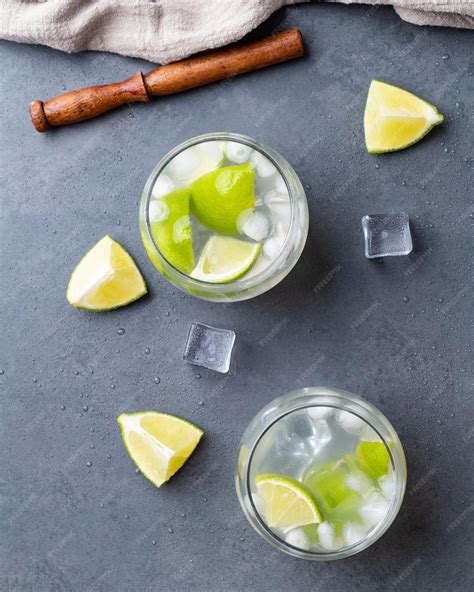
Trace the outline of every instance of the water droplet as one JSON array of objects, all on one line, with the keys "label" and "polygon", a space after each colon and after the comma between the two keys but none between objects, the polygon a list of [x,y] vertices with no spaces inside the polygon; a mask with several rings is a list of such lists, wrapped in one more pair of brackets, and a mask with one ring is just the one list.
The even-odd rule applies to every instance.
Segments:
[{"label": "water droplet", "polygon": [[91,461],[87,461],[86,464],[87,467],[91,467],[92,466],[92,462]]},{"label": "water droplet", "polygon": [[125,329],[124,328],[120,328],[117,330],[117,334],[120,335],[124,335],[125,331]]},{"label": "water droplet", "polygon": [[375,167],[376,169],[380,169],[380,165],[378,164],[376,164]]},{"label": "water droplet", "polygon": [[90,448],[93,449],[95,448],[95,446],[92,442],[92,444],[90,444]]},{"label": "water droplet", "polygon": [[135,470],[135,474],[140,474],[140,469],[136,468]]},{"label": "water droplet", "polygon": [[168,311],[166,311],[165,314],[166,317],[169,317],[170,316],[170,312]]},{"label": "water droplet", "polygon": [[407,303],[409,302],[409,298],[408,296],[404,296],[403,298],[403,302]]},{"label": "water droplet", "polygon": [[33,382],[36,383],[38,382],[38,380],[35,376],[35,378],[33,378]]},{"label": "water droplet", "polygon": [[201,374],[197,373],[196,375],[195,373],[195,378],[198,379],[202,378],[201,377]]},{"label": "water droplet", "polygon": [[157,376],[155,376],[154,379],[154,383],[156,384],[160,384],[161,380],[161,378]]},{"label": "water droplet", "polygon": [[86,406],[83,406],[83,411],[86,412],[90,409],[89,408],[86,404]]},{"label": "water droplet", "polygon": [[146,353],[144,354],[148,354],[146,355],[150,354],[150,350],[151,352],[150,348],[145,348],[144,352]]},{"label": "water droplet", "polygon": [[2,369],[0,369],[0,375],[4,375],[5,373],[6,372]]},{"label": "water droplet", "polygon": [[120,226],[121,222],[121,221],[119,218],[116,222],[116,225],[119,226]]},{"label": "water droplet", "polygon": [[186,518],[186,514],[185,513],[181,513],[181,517],[184,518]]},{"label": "water droplet", "polygon": [[115,389],[116,384],[115,386],[115,384],[111,384],[110,387],[111,389]]},{"label": "water droplet", "polygon": [[168,530],[167,528],[168,532],[172,534],[174,532],[172,528],[168,528]]},{"label": "water droplet", "polygon": [[61,405],[60,409],[61,407],[61,410],[65,411],[64,410],[66,409],[65,405]]},{"label": "water droplet", "polygon": [[205,405],[204,404],[204,403],[201,399],[199,402],[200,407],[201,406]]},{"label": "water droplet", "polygon": [[206,502],[208,501],[207,497],[203,497],[203,501]]},{"label": "water droplet", "polygon": [[129,519],[129,515],[127,514],[124,515],[126,519]]},{"label": "water droplet", "polygon": [[311,184],[310,186],[309,184],[305,186],[306,190],[311,190]]},{"label": "water droplet", "polygon": [[109,454],[107,454],[107,458],[110,459],[111,459],[111,455]]},{"label": "water droplet", "polygon": [[450,59],[450,55],[448,54],[444,54],[443,56],[442,54],[442,59],[445,60],[446,60]]},{"label": "water droplet", "polygon": [[74,370],[74,375],[78,376],[79,375],[79,371],[78,370]]},{"label": "water droplet", "polygon": [[157,541],[156,540],[152,540],[152,544],[155,545],[157,544]]}]

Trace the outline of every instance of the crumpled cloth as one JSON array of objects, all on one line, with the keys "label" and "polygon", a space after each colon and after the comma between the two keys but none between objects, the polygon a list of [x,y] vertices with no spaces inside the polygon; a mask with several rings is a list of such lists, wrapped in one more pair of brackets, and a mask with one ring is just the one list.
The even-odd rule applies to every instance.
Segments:
[{"label": "crumpled cloth", "polygon": [[[68,52],[91,50],[105,51],[142,58],[163,64],[178,60],[200,51],[221,46],[236,41],[263,22],[276,10],[284,6],[308,0],[0,0],[0,38],[27,43],[42,44]],[[414,24],[474,28],[474,0],[321,0],[347,3],[360,3],[376,5],[392,4],[402,18]]]}]

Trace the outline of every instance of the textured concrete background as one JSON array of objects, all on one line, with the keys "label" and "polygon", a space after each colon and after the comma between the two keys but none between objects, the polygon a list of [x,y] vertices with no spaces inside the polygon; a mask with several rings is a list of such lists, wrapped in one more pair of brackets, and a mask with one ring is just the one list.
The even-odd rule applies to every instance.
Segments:
[{"label": "textured concrete background", "polygon": [[[474,514],[472,483],[473,406],[470,373],[470,334],[472,193],[473,33],[465,31],[420,28],[401,22],[391,9],[312,5],[280,11],[259,33],[281,26],[300,26],[308,46],[308,58],[150,104],[122,109],[95,121],[41,135],[34,131],[27,114],[28,101],[85,85],[123,79],[149,63],[105,54],[66,55],[46,48],[1,43],[2,93],[1,125],[2,219],[1,442],[1,511],[0,590],[12,591],[285,591],[473,590],[472,529]],[[409,471],[408,491],[398,518],[381,540],[360,555],[327,565],[302,562],[275,551],[247,526],[234,493],[233,472],[240,435],[252,416],[275,396],[300,386],[321,384],[348,388],[376,404],[394,424],[405,446]],[[182,294],[158,275],[144,253],[137,227],[138,198],[149,171],[166,151],[192,135],[223,130],[241,132],[270,143],[292,163],[308,190],[311,234],[299,264],[283,283],[258,299],[229,306],[207,303]],[[115,418],[122,412],[155,409],[182,415],[204,428],[207,435],[185,468],[159,491],[138,475],[123,449]],[[122,242],[136,259],[149,283],[150,295],[130,307],[108,314],[90,314],[72,309],[64,299],[68,277],[80,257],[107,232]],[[370,79],[381,78],[407,88],[438,105],[447,122],[410,151],[379,157],[367,155],[363,145],[362,112]],[[411,256],[372,263],[364,258],[360,219],[363,214],[405,210],[411,217],[416,249]],[[195,320],[237,331],[237,349],[231,374],[224,376],[185,365],[180,358],[189,326]]]}]

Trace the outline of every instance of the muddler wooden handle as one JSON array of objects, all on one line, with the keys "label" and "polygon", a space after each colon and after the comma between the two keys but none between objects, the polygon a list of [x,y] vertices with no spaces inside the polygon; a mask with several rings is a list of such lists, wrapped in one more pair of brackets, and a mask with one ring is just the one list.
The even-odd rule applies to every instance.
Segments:
[{"label": "muddler wooden handle", "polygon": [[140,71],[125,81],[75,90],[55,97],[44,102],[34,101],[30,103],[29,110],[35,128],[40,132],[45,132],[51,127],[71,124],[92,118],[117,107],[132,102],[147,102],[153,96],[172,94],[275,64],[299,57],[305,53],[301,33],[295,28],[283,32],[272,35],[256,42],[212,52],[202,56],[187,59],[157,68],[144,76]]}]

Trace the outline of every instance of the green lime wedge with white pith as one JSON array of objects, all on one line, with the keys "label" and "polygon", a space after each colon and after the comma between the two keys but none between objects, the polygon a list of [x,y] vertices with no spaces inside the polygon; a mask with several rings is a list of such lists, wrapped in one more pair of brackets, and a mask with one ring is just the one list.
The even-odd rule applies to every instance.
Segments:
[{"label": "green lime wedge with white pith", "polygon": [[190,185],[191,197],[191,211],[204,226],[221,234],[234,235],[238,233],[237,220],[243,211],[254,207],[255,199],[254,179],[255,175],[253,167],[250,163],[240,165],[224,167],[204,175],[199,178]]},{"label": "green lime wedge with white pith", "polygon": [[197,265],[190,275],[191,278],[203,281],[215,283],[224,283],[233,281],[244,275],[255,263],[261,250],[261,245],[258,243],[253,243],[226,236],[222,236],[214,235],[208,240],[203,249]]},{"label": "green lime wedge with white pith", "polygon": [[186,189],[178,189],[158,199],[151,200],[149,206],[149,216],[152,235],[163,256],[181,272],[188,274],[195,266],[192,239],[190,212],[190,192]]},{"label": "green lime wedge with white pith", "polygon": [[355,455],[359,467],[372,479],[376,481],[381,477],[387,474],[390,466],[390,458],[388,450],[384,443],[380,442],[361,441],[357,447]]},{"label": "green lime wedge with white pith", "polygon": [[310,492],[303,486],[295,480],[285,476],[276,474],[263,474],[256,477],[255,482],[264,518],[268,526],[273,528],[288,529],[320,523],[322,518],[315,501]]},{"label": "green lime wedge with white pith", "polygon": [[72,306],[98,312],[105,311],[124,306],[136,300],[148,292],[144,279],[132,258],[124,248],[107,234],[84,256],[72,273],[67,290],[67,299]]},{"label": "green lime wedge with white pith", "polygon": [[384,82],[373,80],[369,88],[364,117],[364,126],[366,146],[369,153],[380,153],[396,151],[406,148],[416,143],[426,135],[433,127],[442,123],[444,119],[435,106],[405,90]]},{"label": "green lime wedge with white pith", "polygon": [[142,473],[146,477],[157,487],[169,480],[183,465],[192,454],[204,433],[200,428],[187,421],[175,416],[154,411],[146,411],[137,413],[120,415],[117,420],[121,429],[123,441],[128,454]]}]

